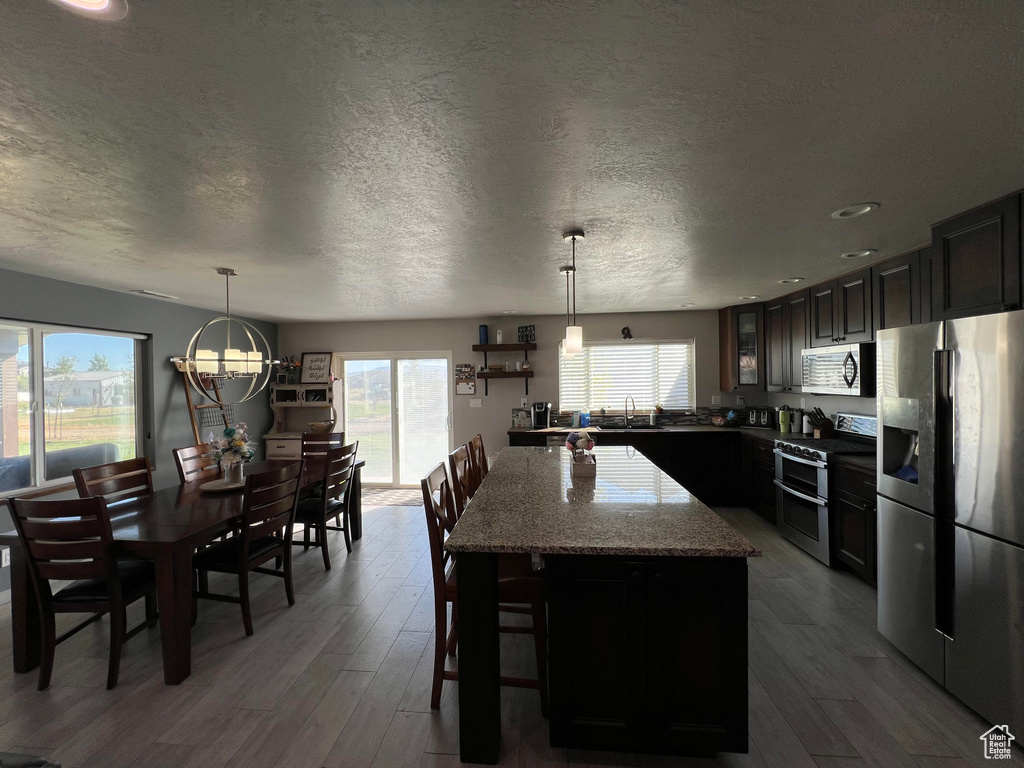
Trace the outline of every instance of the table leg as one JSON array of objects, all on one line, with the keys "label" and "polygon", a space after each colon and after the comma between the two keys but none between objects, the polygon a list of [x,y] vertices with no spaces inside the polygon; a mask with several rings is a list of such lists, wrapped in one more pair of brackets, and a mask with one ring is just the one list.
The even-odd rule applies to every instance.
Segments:
[{"label": "table leg", "polygon": [[165,684],[178,685],[189,676],[191,671],[191,610],[193,583],[191,547],[177,546],[170,551],[160,554],[155,561]]},{"label": "table leg", "polygon": [[500,687],[500,659],[498,623],[498,555],[493,553],[460,552],[457,559],[458,579],[457,603],[459,634],[459,680],[458,684],[459,706],[460,758],[462,762],[496,764],[499,756],[501,736]]},{"label": "table leg", "polygon": [[19,673],[29,672],[39,666],[41,653],[40,636],[40,618],[37,601],[31,581],[28,561],[23,548],[20,544],[12,544],[10,548],[11,560],[11,593],[13,670]]},{"label": "table leg", "polygon": [[350,536],[353,541],[360,539],[362,535],[361,487],[361,467],[356,467],[353,473],[348,512],[349,516],[349,520]]}]

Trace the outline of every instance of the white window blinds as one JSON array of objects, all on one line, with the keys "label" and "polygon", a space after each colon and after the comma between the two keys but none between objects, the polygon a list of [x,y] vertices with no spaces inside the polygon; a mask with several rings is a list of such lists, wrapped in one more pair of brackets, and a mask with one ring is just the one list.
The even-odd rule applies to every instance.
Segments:
[{"label": "white window blinds", "polygon": [[633,396],[638,411],[648,410],[659,404],[667,409],[693,411],[695,404],[694,381],[694,345],[692,339],[668,342],[590,343],[584,347],[583,352],[574,356],[566,356],[561,344],[559,350],[559,408],[563,411],[577,410],[595,412],[603,407],[609,410],[622,411],[627,396]]}]

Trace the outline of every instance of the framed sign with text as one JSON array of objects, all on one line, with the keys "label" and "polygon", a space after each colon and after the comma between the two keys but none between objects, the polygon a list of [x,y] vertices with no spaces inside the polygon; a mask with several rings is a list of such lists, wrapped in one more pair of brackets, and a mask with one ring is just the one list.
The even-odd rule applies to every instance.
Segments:
[{"label": "framed sign with text", "polygon": [[331,363],[332,353],[328,352],[302,353],[300,384],[308,384],[329,383],[331,374]]}]

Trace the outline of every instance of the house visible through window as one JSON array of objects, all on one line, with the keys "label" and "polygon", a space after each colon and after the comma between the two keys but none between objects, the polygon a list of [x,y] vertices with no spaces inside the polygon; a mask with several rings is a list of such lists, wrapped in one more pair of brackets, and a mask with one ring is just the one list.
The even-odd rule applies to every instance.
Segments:
[{"label": "house visible through window", "polygon": [[73,468],[135,457],[140,450],[139,403],[136,394],[138,346],[141,336],[75,329],[0,323],[0,494],[69,478]]},{"label": "house visible through window", "polygon": [[652,342],[589,342],[580,354],[568,356],[559,348],[559,408],[563,411],[581,410],[594,413],[603,408],[613,411],[622,411],[627,396],[632,396],[638,412],[648,411],[657,405],[673,410],[693,411],[695,406],[694,377],[694,344],[692,339]]}]

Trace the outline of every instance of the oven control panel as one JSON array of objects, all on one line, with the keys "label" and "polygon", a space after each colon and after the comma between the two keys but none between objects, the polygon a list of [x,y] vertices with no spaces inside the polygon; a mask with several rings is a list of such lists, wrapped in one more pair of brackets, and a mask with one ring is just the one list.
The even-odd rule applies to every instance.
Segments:
[{"label": "oven control panel", "polygon": [[776,440],[775,447],[784,453],[819,460],[825,460],[825,455],[818,451],[808,447]]}]

